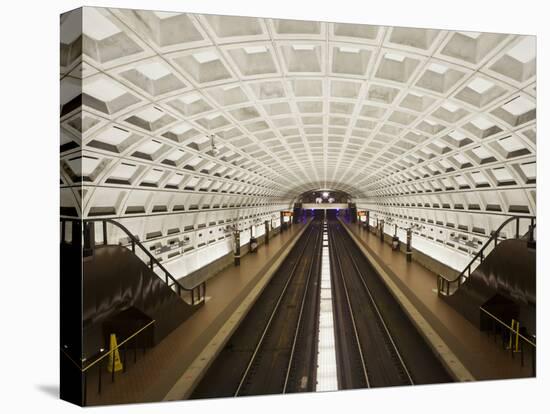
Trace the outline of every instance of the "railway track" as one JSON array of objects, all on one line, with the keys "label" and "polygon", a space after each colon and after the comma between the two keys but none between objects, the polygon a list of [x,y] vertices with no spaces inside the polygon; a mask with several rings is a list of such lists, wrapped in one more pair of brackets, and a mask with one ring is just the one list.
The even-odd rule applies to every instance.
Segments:
[{"label": "railway track", "polygon": [[[275,274],[194,391],[190,398],[221,397],[315,391],[316,383],[322,241],[323,225],[321,221],[312,221],[295,247]],[[417,331],[365,257],[338,222],[329,221],[328,229],[338,384],[338,389],[346,389],[451,382],[450,377]]]},{"label": "railway track", "polygon": [[198,398],[268,394],[307,391],[315,390],[315,377],[316,333],[315,326],[319,284],[320,251],[322,230],[319,223],[312,222],[297,245],[266,287],[250,311],[192,394],[191,398]]},{"label": "railway track", "polygon": [[[352,328],[354,344],[357,349],[355,358],[360,363],[348,364],[348,375],[342,376],[343,388],[352,388],[397,385],[413,385],[414,383],[407,367],[403,360],[371,293],[355,260],[342,243],[343,239],[339,238],[333,225],[329,231],[333,268],[333,281],[341,292],[339,306],[347,308],[347,312],[343,312],[348,318],[343,317],[339,319],[340,324],[350,324]],[[344,353],[340,352],[341,360],[346,357]],[[360,383],[354,383],[358,378]]]},{"label": "railway track", "polygon": [[331,248],[332,279],[334,288],[334,300],[337,335],[337,348],[339,389],[374,387],[409,385],[452,381],[449,376],[373,269],[370,264],[337,222],[330,222],[329,227],[329,241]]}]

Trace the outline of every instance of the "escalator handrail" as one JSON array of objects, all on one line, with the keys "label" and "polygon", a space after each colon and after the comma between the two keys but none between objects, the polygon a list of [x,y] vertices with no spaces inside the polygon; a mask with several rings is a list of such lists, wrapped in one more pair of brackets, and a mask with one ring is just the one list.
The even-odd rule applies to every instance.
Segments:
[{"label": "escalator handrail", "polygon": [[[453,279],[448,279],[441,275],[438,276],[446,280],[447,284],[458,282],[459,286],[462,279],[468,270],[474,264],[476,260],[481,259],[481,262],[483,262],[483,253],[488,246],[493,242],[498,242],[498,236],[503,228],[510,223],[517,220],[519,227],[519,221],[522,219],[527,219],[531,221],[531,226],[530,231],[532,232],[536,225],[536,216],[511,216],[500,225],[497,230],[493,232],[493,233],[482,247],[474,256],[468,264],[462,271],[460,274]],[[517,238],[519,238],[519,234],[516,234]]]},{"label": "escalator handrail", "polygon": [[[155,256],[151,254],[143,244],[123,225],[117,221],[109,218],[100,218],[94,219],[90,218],[79,220],[62,218],[62,221],[82,221],[83,223],[88,222],[102,222],[112,224],[119,228],[128,236],[132,243],[138,246],[148,257],[154,265],[158,266],[173,283],[171,284],[165,282],[170,288],[175,285],[180,289],[190,292],[194,292],[198,288],[198,303],[205,299],[205,288],[206,282],[203,281],[189,288],[181,284],[160,262]],[[192,299],[193,304],[195,303],[194,296],[193,294]],[[201,298],[201,285],[203,293]]]}]

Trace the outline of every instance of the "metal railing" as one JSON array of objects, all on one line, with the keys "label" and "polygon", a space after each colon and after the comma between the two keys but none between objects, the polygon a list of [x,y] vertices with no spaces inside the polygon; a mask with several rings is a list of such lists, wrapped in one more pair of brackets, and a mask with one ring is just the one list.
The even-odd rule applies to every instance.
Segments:
[{"label": "metal railing", "polygon": [[[84,358],[78,362],[69,355],[67,345],[61,348],[62,354],[82,373],[82,405],[85,406],[88,398],[88,377],[92,371],[91,368],[97,368],[97,394],[101,394],[104,385],[103,372],[107,372],[111,377],[111,383],[115,383],[115,352],[121,353],[122,373],[126,372],[128,358],[127,357],[129,350],[133,350],[133,359],[134,365],[137,361],[138,348],[142,348],[142,354],[146,353],[147,344],[143,343],[140,345],[138,342],[139,337],[149,328],[154,326],[155,320],[152,320],[131,335],[126,338],[110,350],[99,349],[99,355],[93,359],[89,361]],[[148,345],[152,346],[153,342]]]},{"label": "metal railing", "polygon": [[129,240],[129,245],[133,253],[136,254],[136,246],[146,255],[148,263],[146,263],[153,272],[155,266],[163,272],[164,278],[160,275],[159,276],[165,283],[170,288],[178,294],[183,300],[187,302],[181,292],[189,292],[191,298],[189,303],[192,305],[204,303],[206,292],[206,280],[200,283],[191,287],[186,287],[179,282],[141,242],[123,225],[115,220],[106,218],[90,219],[82,219],[84,220],[61,218],[62,225],[62,241],[64,237],[65,227],[65,222],[82,223],[84,234],[84,248],[94,249],[95,245],[95,238],[94,234],[95,230],[91,231],[86,229],[87,225],[97,222],[102,222],[103,245],[108,245],[107,224],[110,224],[119,228],[125,233]]},{"label": "metal railing", "polygon": [[536,377],[536,345],[535,336],[527,337],[525,332],[519,329],[519,322],[515,325],[513,320],[511,325],[509,325],[493,314],[480,306],[480,321],[481,329],[487,331],[488,335],[493,334],[496,343],[499,336],[501,337],[503,349],[510,349],[511,357],[515,359],[515,353],[520,353],[520,363],[523,368],[526,354],[531,357],[531,363],[532,375]]},{"label": "metal railing", "polygon": [[512,216],[506,220],[499,226],[497,230],[493,232],[487,241],[474,256],[462,272],[453,279],[449,279],[439,273],[437,280],[437,288],[439,294],[448,296],[451,295],[458,290],[463,283],[469,278],[477,261],[481,264],[487,256],[485,253],[487,249],[491,247],[493,243],[495,248],[500,240],[499,235],[504,228],[511,223],[515,222],[515,239],[520,239],[520,220],[527,220],[530,222],[529,226],[527,242],[528,246],[534,244],[534,232],[536,225],[536,217],[532,216]]}]

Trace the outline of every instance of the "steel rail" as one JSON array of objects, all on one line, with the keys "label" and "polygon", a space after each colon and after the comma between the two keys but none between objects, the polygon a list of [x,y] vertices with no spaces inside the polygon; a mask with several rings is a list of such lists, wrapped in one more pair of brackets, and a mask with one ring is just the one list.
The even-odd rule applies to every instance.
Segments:
[{"label": "steel rail", "polygon": [[369,375],[359,336],[352,306],[347,285],[344,278],[342,266],[339,257],[336,253],[336,245],[334,235],[332,235],[329,227],[328,233],[334,249],[330,249],[329,245],[329,250],[331,254],[335,260],[331,260],[334,264],[334,266],[338,268],[340,277],[342,281],[343,286],[343,290],[345,294],[347,306],[349,311],[355,338],[359,353],[361,361],[363,374],[366,382],[367,388],[371,388],[370,382]]},{"label": "steel rail", "polygon": [[284,383],[282,394],[286,393],[287,388],[291,370],[293,363],[294,355],[299,333],[301,328],[302,318],[309,289],[310,280],[313,272],[313,269],[319,265],[318,249],[319,241],[320,239],[322,242],[322,238],[323,230],[317,235],[317,240],[315,246],[315,250],[317,253],[315,256],[315,260],[312,260],[309,269],[305,287],[301,302],[297,325],[295,330],[294,335],[293,341]]},{"label": "steel rail", "polygon": [[363,274],[352,255],[351,255],[347,249],[346,252],[357,274],[358,274],[364,288],[367,293],[372,306],[374,309],[378,318],[382,325],[383,329],[393,348],[399,360],[401,366],[405,372],[408,379],[411,385],[414,385],[414,382],[393,338],[381,313],[366,282]]},{"label": "steel rail", "polygon": [[248,376],[251,368],[261,347],[273,320],[278,311],[280,304],[286,293],[288,287],[295,274],[310,240],[311,236],[311,232],[310,232],[297,259],[292,268],[289,276],[270,316],[251,357],[243,374],[234,395],[235,397],[239,395]]}]

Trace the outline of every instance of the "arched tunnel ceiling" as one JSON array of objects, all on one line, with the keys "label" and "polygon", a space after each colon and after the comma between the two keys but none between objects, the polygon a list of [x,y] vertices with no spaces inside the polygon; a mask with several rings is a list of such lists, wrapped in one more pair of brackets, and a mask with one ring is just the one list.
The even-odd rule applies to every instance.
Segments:
[{"label": "arched tunnel ceiling", "polygon": [[[93,8],[83,8],[83,38],[78,34],[82,13],[76,11],[62,16],[61,57],[61,129],[62,205],[73,195],[79,215],[101,214],[122,216],[132,213],[132,205],[147,205],[145,213],[154,213],[155,206],[164,204],[168,212],[179,204],[177,197],[187,197],[185,204],[210,204],[215,197],[257,203],[282,204],[308,189],[327,188],[348,192],[366,205],[406,208],[465,210],[535,213],[536,112],[535,36],[529,36],[302,21]],[[208,135],[213,134],[217,152],[213,152]],[[83,91],[79,107],[80,81]]]}]

